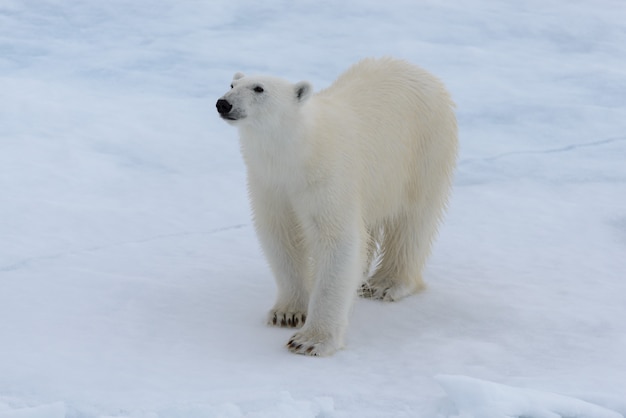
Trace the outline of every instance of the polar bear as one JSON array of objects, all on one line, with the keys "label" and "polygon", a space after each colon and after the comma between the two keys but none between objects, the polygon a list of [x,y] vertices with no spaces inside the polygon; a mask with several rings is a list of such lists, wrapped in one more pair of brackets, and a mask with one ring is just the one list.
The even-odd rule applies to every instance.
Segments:
[{"label": "polar bear", "polygon": [[[216,102],[220,117],[239,130],[241,151],[246,165],[249,193],[257,235],[277,283],[278,293],[276,302],[269,314],[269,325],[299,328],[286,345],[291,352],[319,356],[330,355],[341,348],[355,293],[368,298],[395,301],[419,291],[424,287],[422,271],[447,202],[457,155],[457,128],[453,102],[442,83],[428,72],[405,61],[389,58],[369,58],[356,63],[326,89],[314,95],[311,83],[304,81],[294,84],[276,77],[234,75],[230,90]],[[368,277],[369,267],[377,259],[373,275]]]}]

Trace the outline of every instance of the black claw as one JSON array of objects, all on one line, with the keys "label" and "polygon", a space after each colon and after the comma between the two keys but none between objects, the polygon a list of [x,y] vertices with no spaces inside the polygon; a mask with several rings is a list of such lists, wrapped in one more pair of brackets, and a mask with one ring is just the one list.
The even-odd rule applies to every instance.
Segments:
[{"label": "black claw", "polygon": [[274,326],[275,325],[277,324],[277,318],[276,314],[274,314],[272,322]]},{"label": "black claw", "polygon": [[284,327],[287,325],[286,320],[284,317],[281,320],[281,326]]},{"label": "black claw", "polygon": [[366,283],[364,283],[361,285],[361,289],[360,296],[366,298],[371,298],[373,297],[372,290]]},{"label": "black claw", "polygon": [[298,344],[295,348],[296,350],[300,350],[302,348],[302,344]]}]

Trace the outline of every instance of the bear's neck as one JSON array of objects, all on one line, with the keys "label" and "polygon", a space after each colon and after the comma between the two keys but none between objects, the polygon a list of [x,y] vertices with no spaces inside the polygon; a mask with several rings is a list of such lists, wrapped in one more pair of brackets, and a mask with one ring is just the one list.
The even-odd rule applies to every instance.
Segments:
[{"label": "bear's neck", "polygon": [[299,112],[290,112],[279,115],[268,115],[258,123],[254,123],[240,127],[239,131],[242,148],[251,148],[263,154],[267,153],[276,158],[284,154],[289,157],[292,152],[305,148],[301,143],[304,139],[307,121]]},{"label": "bear's neck", "polygon": [[276,162],[282,159],[292,160],[303,148],[297,145],[302,139],[301,134],[296,130],[280,130],[262,131],[252,128],[250,129],[242,129],[240,132],[240,141],[243,154],[249,154],[256,159],[269,160]]},{"label": "bear's neck", "polygon": [[284,118],[280,123],[257,125],[251,125],[239,128],[241,151],[250,174],[259,175],[264,177],[276,175],[287,178],[291,172],[294,176],[303,165],[303,160],[307,160],[307,141],[304,134],[305,130],[301,123],[297,123],[293,118]]}]

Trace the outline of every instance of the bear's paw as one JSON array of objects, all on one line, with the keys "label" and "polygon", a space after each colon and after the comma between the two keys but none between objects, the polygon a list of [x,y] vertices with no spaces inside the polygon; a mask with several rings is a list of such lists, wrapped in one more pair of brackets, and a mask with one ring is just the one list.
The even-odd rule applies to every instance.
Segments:
[{"label": "bear's paw", "polygon": [[268,318],[268,325],[280,327],[291,328],[299,328],[303,326],[306,320],[306,312],[288,312],[277,310],[270,310]]},{"label": "bear's paw", "polygon": [[287,347],[292,353],[311,356],[328,356],[333,354],[342,347],[338,338],[332,336],[332,335],[313,330],[307,330],[303,329],[292,336],[288,342]]},{"label": "bear's paw", "polygon": [[424,287],[423,283],[421,280],[411,284],[399,283],[393,280],[387,279],[381,279],[373,277],[363,283],[358,290],[358,294],[360,297],[390,302],[397,301],[405,297],[420,292]]}]

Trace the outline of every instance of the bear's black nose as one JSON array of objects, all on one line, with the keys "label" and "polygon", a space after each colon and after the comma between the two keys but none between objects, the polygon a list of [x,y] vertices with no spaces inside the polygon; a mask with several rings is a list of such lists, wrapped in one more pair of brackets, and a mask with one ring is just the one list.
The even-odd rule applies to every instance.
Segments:
[{"label": "bear's black nose", "polygon": [[219,99],[216,104],[217,111],[218,111],[220,115],[224,115],[229,113],[231,111],[232,107],[232,106],[228,101],[223,99]]}]

